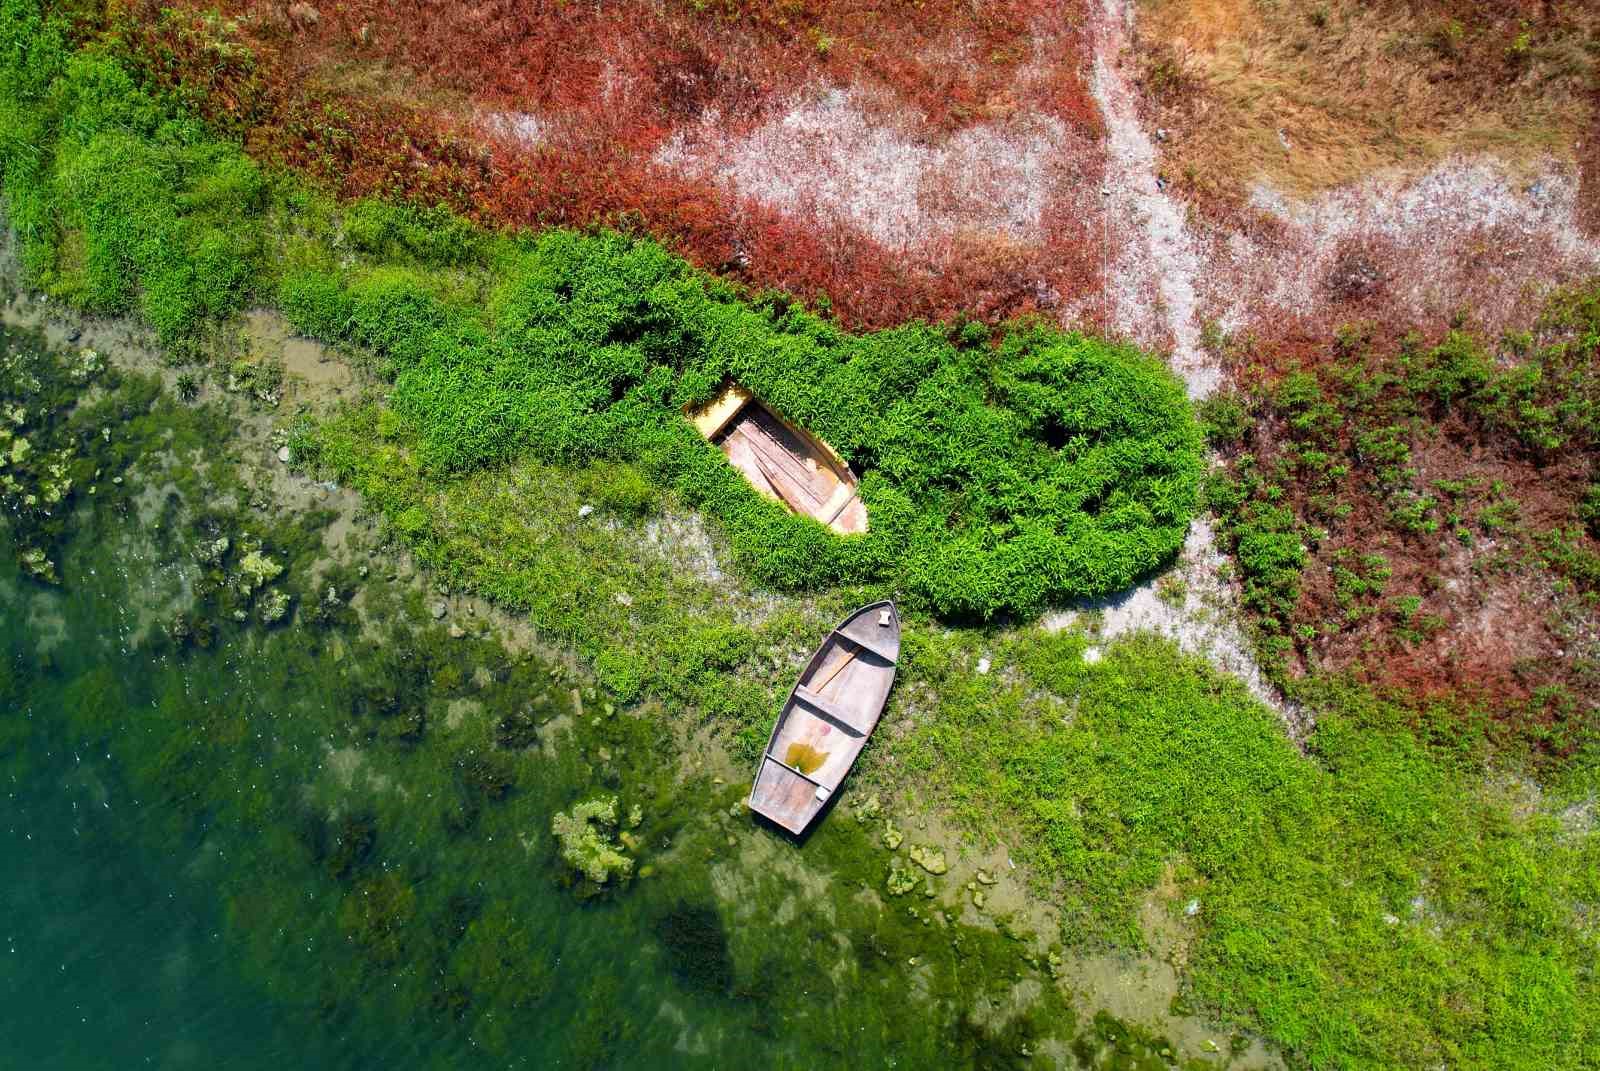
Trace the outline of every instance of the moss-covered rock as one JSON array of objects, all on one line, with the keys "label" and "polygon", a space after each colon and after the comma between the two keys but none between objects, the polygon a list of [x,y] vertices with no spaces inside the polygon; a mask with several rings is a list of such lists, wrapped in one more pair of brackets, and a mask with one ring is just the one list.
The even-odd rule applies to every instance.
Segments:
[{"label": "moss-covered rock", "polygon": [[598,885],[603,885],[615,879],[626,879],[632,875],[633,861],[624,855],[614,836],[617,824],[617,800],[615,796],[597,798],[577,804],[568,812],[558,812],[552,819],[551,828],[560,845],[562,859],[584,877]]},{"label": "moss-covered rock", "polygon": [[891,862],[885,881],[885,888],[890,896],[901,896],[913,890],[919,881],[915,872],[909,869],[901,867],[898,862]]},{"label": "moss-covered rock", "polygon": [[239,563],[239,588],[242,594],[250,594],[282,574],[284,567],[258,549],[247,553]]}]

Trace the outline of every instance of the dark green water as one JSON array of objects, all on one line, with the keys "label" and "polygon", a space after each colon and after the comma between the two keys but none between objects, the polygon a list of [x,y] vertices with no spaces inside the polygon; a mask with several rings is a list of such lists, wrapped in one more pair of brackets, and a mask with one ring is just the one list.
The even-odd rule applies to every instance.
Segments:
[{"label": "dark green water", "polygon": [[[754,824],[742,806],[743,788],[692,770],[650,715],[614,710],[582,677],[484,638],[449,636],[416,588],[386,581],[381,554],[367,578],[321,549],[327,513],[281,514],[226,459],[226,423],[158,398],[142,383],[105,381],[111,400],[75,416],[35,341],[7,334],[12,380],[0,384],[0,403],[27,401],[34,448],[58,447],[78,490],[48,518],[12,492],[0,539],[0,783],[6,792],[0,925],[0,1066],[55,1068],[767,1067],[1166,1066],[1149,1045],[1104,1022],[1082,1036],[1057,987],[996,927],[961,925],[919,894],[894,900],[882,891],[888,853],[842,808],[801,848]],[[639,812],[631,881],[594,887],[562,862],[550,825],[555,812],[603,795]],[[51,587],[21,575],[16,546],[48,546],[63,583]],[[249,547],[284,568],[264,584],[246,582]],[[292,595],[294,609],[282,623],[261,623],[270,590]],[[208,556],[203,548],[225,536],[229,550]]]}]

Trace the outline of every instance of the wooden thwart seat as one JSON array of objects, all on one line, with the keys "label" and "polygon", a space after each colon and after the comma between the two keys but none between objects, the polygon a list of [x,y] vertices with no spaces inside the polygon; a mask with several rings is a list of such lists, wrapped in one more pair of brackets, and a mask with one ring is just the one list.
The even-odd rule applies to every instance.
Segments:
[{"label": "wooden thwart seat", "polygon": [[854,723],[852,713],[803,685],[797,685],[794,691],[795,697],[802,701],[836,727],[855,737],[864,736],[866,730]]},{"label": "wooden thwart seat", "polygon": [[852,644],[871,652],[878,657],[893,665],[897,662],[897,651],[891,651],[877,645],[870,641],[847,632],[836,629],[833,634]]}]

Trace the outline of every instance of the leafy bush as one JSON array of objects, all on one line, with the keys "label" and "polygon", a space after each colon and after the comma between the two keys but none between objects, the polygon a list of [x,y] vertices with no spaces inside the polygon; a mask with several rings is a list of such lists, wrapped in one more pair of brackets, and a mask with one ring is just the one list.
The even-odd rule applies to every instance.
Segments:
[{"label": "leafy bush", "polygon": [[[434,472],[462,472],[529,451],[550,462],[625,461],[724,522],[741,561],[762,581],[791,588],[890,580],[944,615],[986,617],[1124,588],[1177,549],[1196,504],[1200,457],[1199,433],[1177,382],[1158,364],[1133,349],[1029,324],[1016,325],[991,347],[987,334],[919,324],[855,336],[776,297],[753,306],[647,240],[556,231],[529,239],[505,258],[486,310],[454,298],[428,273],[379,263],[345,274],[315,268],[289,274],[281,284],[280,303],[302,331],[371,348],[394,376],[393,406],[417,428],[421,459]],[[683,407],[711,399],[729,380],[741,381],[790,419],[818,433],[858,467],[872,528],[865,536],[840,537],[758,495],[682,417]]]},{"label": "leafy bush", "polygon": [[1224,391],[1208,396],[1199,406],[1199,416],[1205,437],[1212,447],[1220,449],[1238,444],[1243,441],[1251,426],[1252,419],[1247,400],[1235,392]]}]

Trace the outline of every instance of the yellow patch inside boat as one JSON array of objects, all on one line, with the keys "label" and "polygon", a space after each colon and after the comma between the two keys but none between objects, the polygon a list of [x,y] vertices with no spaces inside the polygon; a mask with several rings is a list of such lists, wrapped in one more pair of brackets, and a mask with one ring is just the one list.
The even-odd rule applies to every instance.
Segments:
[{"label": "yellow patch inside boat", "polygon": [[788,746],[785,756],[785,763],[803,774],[810,775],[823,766],[827,761],[829,754],[801,741],[794,741]]}]

